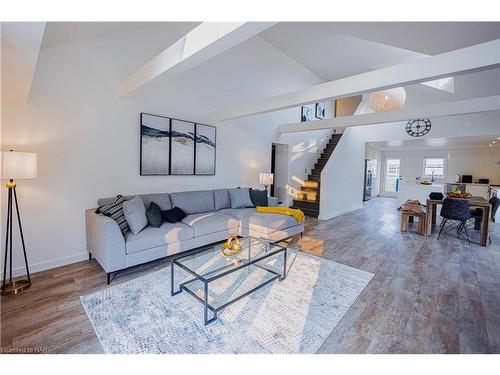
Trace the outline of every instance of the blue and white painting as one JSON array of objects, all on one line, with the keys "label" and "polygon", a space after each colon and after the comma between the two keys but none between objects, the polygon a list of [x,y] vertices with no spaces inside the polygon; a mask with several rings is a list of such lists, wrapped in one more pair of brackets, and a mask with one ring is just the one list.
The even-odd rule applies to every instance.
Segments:
[{"label": "blue and white painting", "polygon": [[195,123],[172,119],[171,130],[171,175],[194,175],[194,151]]},{"label": "blue and white painting", "polygon": [[169,175],[170,133],[170,119],[165,117],[151,115],[143,113],[141,115],[141,152],[140,175]]},{"label": "blue and white painting", "polygon": [[216,151],[216,127],[198,124],[196,126],[196,167],[195,174],[200,175],[215,175]]}]

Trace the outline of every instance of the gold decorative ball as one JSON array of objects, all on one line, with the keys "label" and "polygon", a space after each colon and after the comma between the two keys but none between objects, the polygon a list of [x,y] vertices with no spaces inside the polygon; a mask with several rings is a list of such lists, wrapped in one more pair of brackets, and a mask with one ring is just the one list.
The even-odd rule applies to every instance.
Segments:
[{"label": "gold decorative ball", "polygon": [[240,253],[242,249],[239,238],[236,236],[230,236],[227,240],[223,245],[221,249],[221,253],[222,252],[224,256],[231,256]]}]

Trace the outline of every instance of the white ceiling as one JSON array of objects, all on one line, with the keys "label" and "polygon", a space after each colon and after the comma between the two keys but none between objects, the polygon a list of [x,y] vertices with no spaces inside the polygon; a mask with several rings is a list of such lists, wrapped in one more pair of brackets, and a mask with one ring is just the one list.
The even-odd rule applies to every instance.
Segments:
[{"label": "white ceiling", "polygon": [[[159,78],[148,95],[157,95],[158,90],[177,92],[187,89],[208,94],[203,100],[211,108],[222,108],[303,88],[315,83],[347,76],[412,59],[423,58],[423,53],[434,54],[499,37],[500,23],[308,23],[295,22],[278,24],[246,42],[227,51],[172,81]],[[97,65],[106,60],[106,65],[98,66],[94,69],[110,70],[121,79],[127,76],[197,26],[200,22],[48,22],[42,44],[42,53],[48,54],[52,48],[68,46],[74,42],[76,49],[68,49],[69,53],[77,53],[82,60],[94,61]],[[408,105],[429,104],[435,102],[463,99],[468,97],[492,95],[500,92],[500,69],[457,77],[457,93],[451,94],[421,85],[408,86]],[[76,45],[80,41],[91,51],[96,46],[95,53]],[[292,75],[283,75],[282,71],[297,72],[295,80]],[[100,53],[103,58],[93,55]]]},{"label": "white ceiling", "polygon": [[439,54],[445,52],[500,38],[500,22],[494,22],[326,22],[316,24],[327,31],[334,33],[340,33],[397,47],[431,55]]},{"label": "white ceiling", "polygon": [[261,33],[261,36],[273,45],[327,81],[333,80],[413,60],[427,57],[427,55],[371,41],[337,33],[330,32],[322,23],[281,23]]},{"label": "white ceiling", "polygon": [[1,71],[1,96],[2,100],[24,103],[28,100],[40,50],[45,27],[45,22],[3,22],[1,25],[0,61]]},{"label": "white ceiling", "polygon": [[46,28],[42,44],[42,49],[85,40],[121,33],[126,33],[148,29],[157,29],[159,34],[169,34],[175,41],[198,25],[200,22],[48,22]]},{"label": "white ceiling", "polygon": [[442,138],[431,138],[393,141],[371,142],[366,145],[371,148],[375,147],[381,150],[397,150],[420,149],[440,149],[447,148],[451,149],[456,148],[476,148],[483,147],[487,148],[494,142],[493,146],[500,151],[500,138],[500,131],[499,133],[499,137],[486,136],[476,137],[464,137]]},{"label": "white ceiling", "polygon": [[[259,35],[281,51],[326,81],[330,81],[426,57],[451,50],[500,38],[500,23],[375,23],[342,23],[338,22],[324,23],[279,23]],[[407,87],[408,105],[457,100],[479,96],[496,95],[500,92],[500,69],[492,70],[455,77],[455,94],[418,84]]]}]

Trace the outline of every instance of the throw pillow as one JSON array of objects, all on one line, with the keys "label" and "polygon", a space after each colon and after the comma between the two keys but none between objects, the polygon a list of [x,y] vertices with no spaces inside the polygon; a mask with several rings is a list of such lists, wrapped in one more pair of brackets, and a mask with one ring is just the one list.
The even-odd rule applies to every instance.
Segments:
[{"label": "throw pillow", "polygon": [[163,218],[167,221],[171,223],[175,223],[180,221],[186,217],[187,216],[185,212],[181,209],[177,207],[173,207],[175,208],[161,212]]},{"label": "throw pillow", "polygon": [[267,190],[260,190],[250,189],[250,195],[252,203],[255,206],[268,206],[268,201]]},{"label": "throw pillow", "polygon": [[152,202],[149,207],[146,211],[146,216],[150,225],[153,227],[158,228],[161,226],[162,222],[162,218],[161,209],[156,203]]},{"label": "throw pillow", "polygon": [[109,217],[113,218],[117,222],[122,233],[124,235],[130,231],[130,229],[124,215],[123,208],[123,203],[125,202],[125,198],[121,195],[118,195],[114,201],[109,204],[103,205],[97,208],[95,212],[98,214],[102,214]]},{"label": "throw pillow", "polygon": [[237,188],[239,189],[234,189],[228,190],[230,196],[231,204],[231,208],[242,208],[253,207],[253,205],[250,197],[249,188]]},{"label": "throw pillow", "polygon": [[146,216],[146,210],[143,202],[141,198],[136,195],[133,199],[128,200],[123,203],[123,211],[128,225],[130,229],[134,234],[138,233],[148,225],[148,220]]}]

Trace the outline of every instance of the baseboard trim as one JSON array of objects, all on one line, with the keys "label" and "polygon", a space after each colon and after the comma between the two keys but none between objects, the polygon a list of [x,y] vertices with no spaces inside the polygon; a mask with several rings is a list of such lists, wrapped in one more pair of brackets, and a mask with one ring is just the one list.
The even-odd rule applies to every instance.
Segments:
[{"label": "baseboard trim", "polygon": [[[54,259],[49,261],[41,262],[33,264],[29,264],[30,270],[30,274],[32,274],[43,271],[63,266],[89,259],[88,258],[88,252],[81,253],[65,257]],[[13,277],[22,276],[26,274],[26,270],[24,266],[16,268],[13,269]],[[2,274],[0,274],[0,280],[3,280],[3,267],[2,269]],[[8,276],[8,270],[7,273]]]},{"label": "baseboard trim", "polygon": [[363,208],[363,204],[361,203],[359,204],[354,206],[331,214],[325,215],[319,215],[318,219],[321,220],[326,220],[331,219],[344,214]]}]

